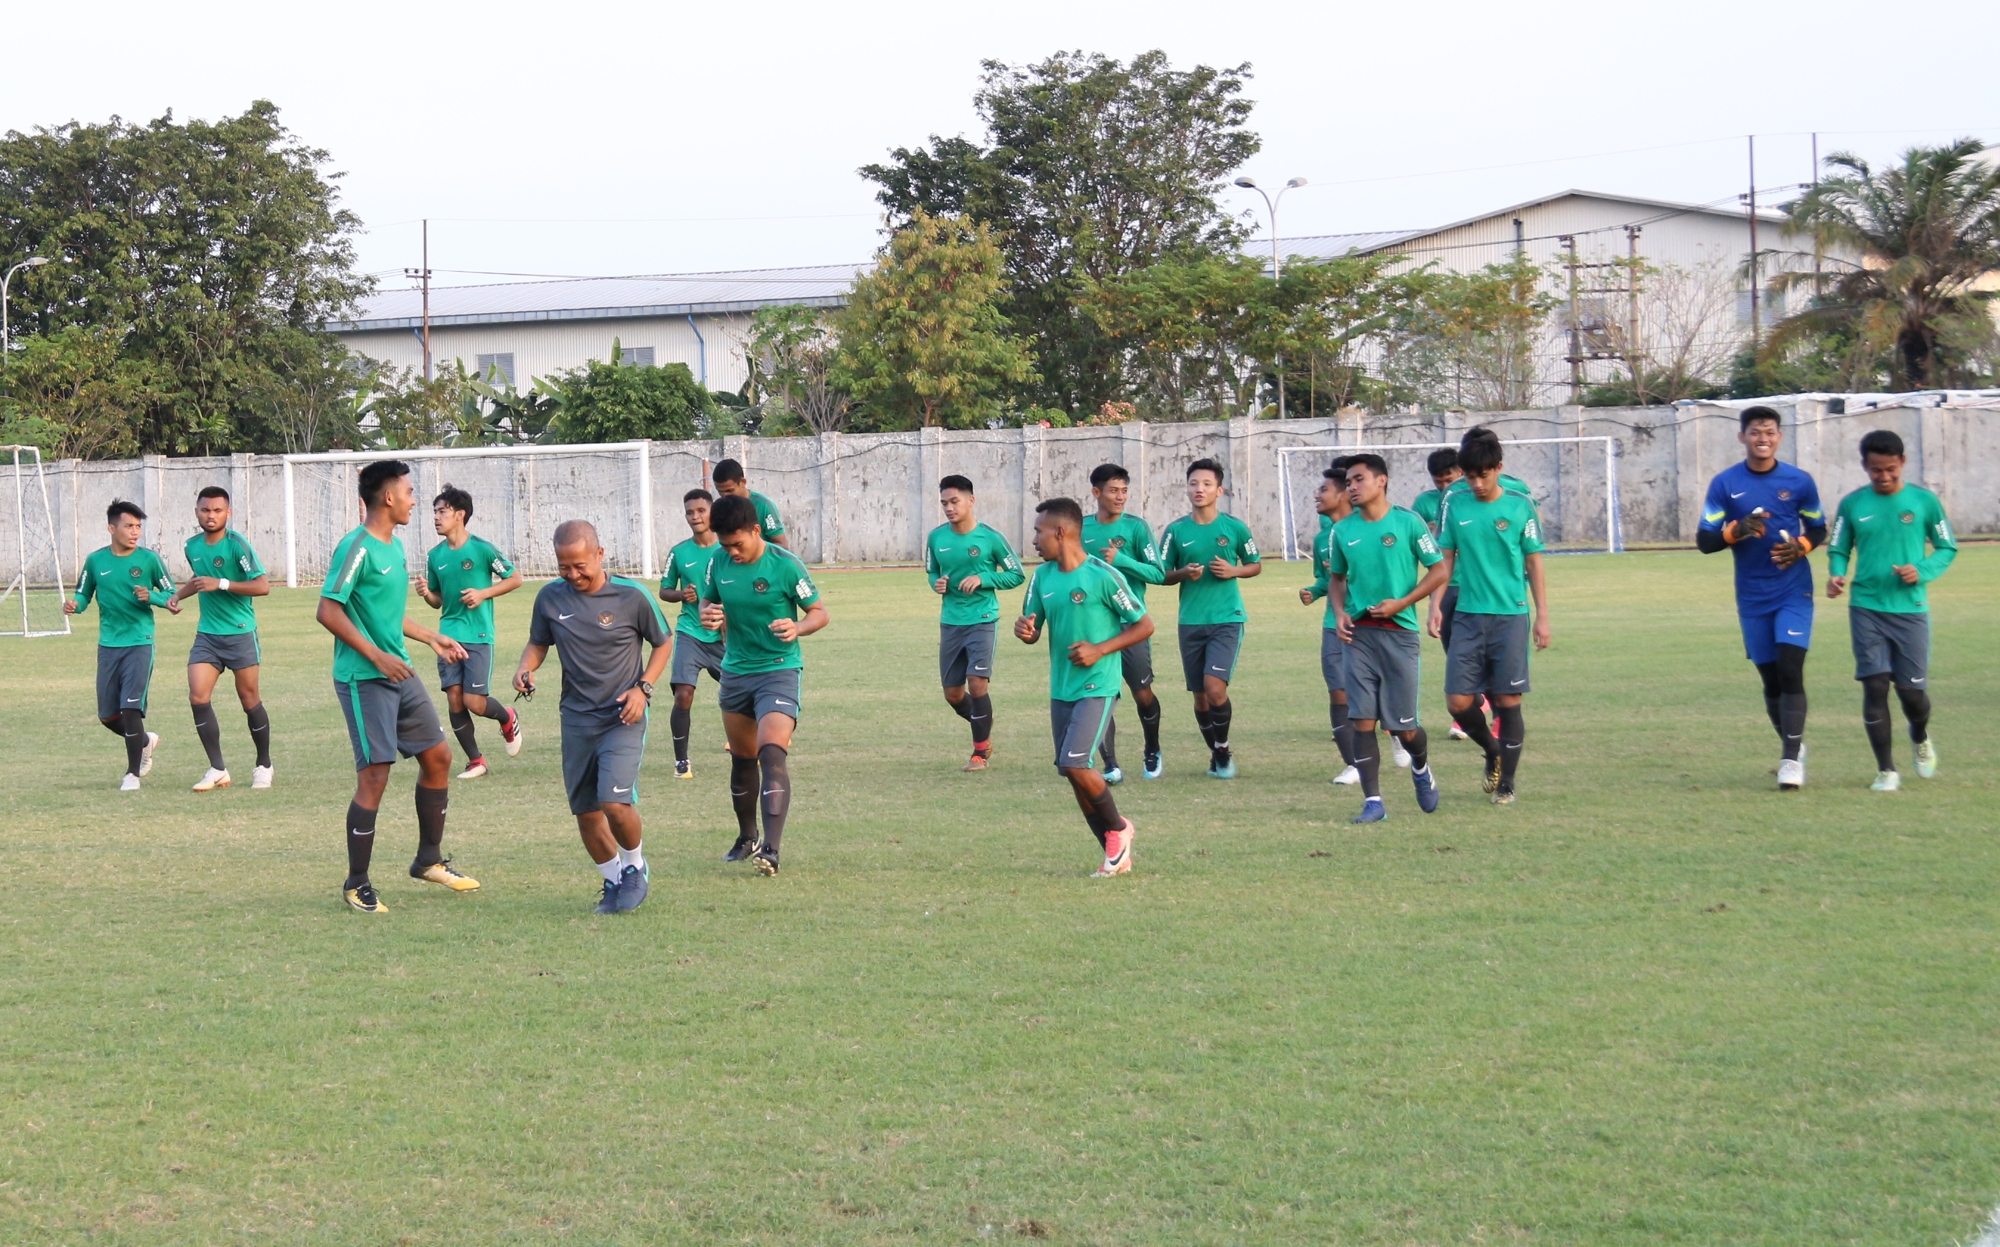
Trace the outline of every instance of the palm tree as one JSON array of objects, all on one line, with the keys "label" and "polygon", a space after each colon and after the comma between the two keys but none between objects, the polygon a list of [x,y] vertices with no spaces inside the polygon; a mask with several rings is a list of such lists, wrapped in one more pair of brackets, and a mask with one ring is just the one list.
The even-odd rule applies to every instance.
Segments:
[{"label": "palm tree", "polygon": [[1986,307],[1995,292],[1974,288],[1981,278],[2000,271],[2000,166],[1978,158],[1985,144],[1967,137],[1943,147],[1914,147],[1905,152],[1901,164],[1878,173],[1853,153],[1835,153],[1824,162],[1836,171],[1786,208],[1790,232],[1810,235],[1819,254],[1860,255],[1861,262],[1838,261],[1830,273],[1786,271],[1771,282],[1775,289],[1816,289],[1818,296],[1807,309],[1779,323],[1761,355],[1767,360],[1808,339],[1840,334],[1859,341],[1887,359],[1897,388],[1932,388],[1966,380],[1967,345],[1989,341],[1995,332]]}]

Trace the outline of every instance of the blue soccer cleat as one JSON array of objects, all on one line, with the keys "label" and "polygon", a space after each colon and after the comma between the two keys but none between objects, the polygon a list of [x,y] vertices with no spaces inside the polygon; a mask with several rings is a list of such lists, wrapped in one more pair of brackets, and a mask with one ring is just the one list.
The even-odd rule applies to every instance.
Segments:
[{"label": "blue soccer cleat", "polygon": [[1161,753],[1157,752],[1144,754],[1144,769],[1142,773],[1144,778],[1150,780],[1160,779],[1164,773],[1164,761]]},{"label": "blue soccer cleat", "polygon": [[649,892],[649,869],[628,865],[623,869],[617,891],[615,912],[623,913],[635,910],[645,901]]},{"label": "blue soccer cleat", "polygon": [[1412,774],[1417,800],[1421,810],[1428,814],[1436,811],[1440,802],[1440,791],[1431,768],[1427,766],[1421,770],[1413,769]]},{"label": "blue soccer cleat", "polygon": [[1365,802],[1361,812],[1349,821],[1358,824],[1385,821],[1387,817],[1385,805],[1380,797],[1368,797]]},{"label": "blue soccer cleat", "polygon": [[1217,755],[1211,766],[1210,777],[1220,780],[1232,780],[1236,777],[1237,771],[1233,753],[1222,753]]},{"label": "blue soccer cleat", "polygon": [[1121,768],[1114,766],[1103,771],[1103,777],[1107,785],[1115,786],[1123,783],[1125,778]]},{"label": "blue soccer cleat", "polygon": [[600,901],[593,910],[593,914],[613,914],[617,912],[617,905],[620,885],[609,880],[603,880],[602,885],[602,891]]}]

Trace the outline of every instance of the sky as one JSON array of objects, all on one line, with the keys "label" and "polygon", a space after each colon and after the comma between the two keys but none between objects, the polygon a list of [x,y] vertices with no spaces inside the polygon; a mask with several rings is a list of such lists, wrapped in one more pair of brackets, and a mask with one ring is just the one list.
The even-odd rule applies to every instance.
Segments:
[{"label": "sky", "polygon": [[[1778,198],[1812,176],[1812,131],[1823,154],[1847,149],[1880,164],[1910,145],[1970,135],[2000,144],[2000,100],[1982,54],[1961,62],[1948,49],[1991,49],[2000,35],[2000,6],[1989,0],[1935,0],[1919,28],[1901,26],[1889,6],[1841,0],[1624,4],[1232,5],[1019,0],[1003,5],[546,3],[136,4],[20,5],[7,15],[0,131],[104,119],[219,118],[269,98],[301,140],[327,150],[345,205],[363,219],[359,266],[393,287],[422,256],[420,221],[429,218],[430,262],[439,284],[476,284],[522,275],[611,275],[744,269],[864,261],[881,241],[873,189],[854,170],[933,134],[981,136],[972,101],[984,59],[1026,64],[1065,49],[1127,57],[1157,47],[1178,67],[1249,65],[1260,151],[1242,171],[1271,187],[1308,179],[1281,201],[1280,237],[1438,225],[1573,187],[1685,202],[1731,201],[1749,184],[1745,135],[1756,134],[1759,193]],[[1223,200],[1232,211],[1264,210],[1255,193],[1230,189]]]}]

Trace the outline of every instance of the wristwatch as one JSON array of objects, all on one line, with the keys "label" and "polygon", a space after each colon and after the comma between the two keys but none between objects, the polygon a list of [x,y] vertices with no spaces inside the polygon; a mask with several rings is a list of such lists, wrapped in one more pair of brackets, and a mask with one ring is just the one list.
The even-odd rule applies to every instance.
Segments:
[{"label": "wristwatch", "polygon": [[653,683],[642,678],[636,685],[649,701],[652,699],[655,687]]}]

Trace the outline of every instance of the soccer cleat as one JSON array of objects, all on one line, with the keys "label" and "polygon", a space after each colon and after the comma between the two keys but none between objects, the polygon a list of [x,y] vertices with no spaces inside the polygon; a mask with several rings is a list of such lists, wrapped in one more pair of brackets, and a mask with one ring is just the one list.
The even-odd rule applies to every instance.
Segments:
[{"label": "soccer cleat", "polygon": [[1143,754],[1144,764],[1142,775],[1145,779],[1154,780],[1162,778],[1164,773],[1164,763],[1162,754],[1156,751]]},{"label": "soccer cleat", "polygon": [[203,777],[193,787],[194,792],[208,792],[220,788],[225,788],[231,786],[231,777],[225,769],[207,768]]},{"label": "soccer cleat", "polygon": [[1502,756],[1497,750],[1487,756],[1485,772],[1482,783],[1482,790],[1490,795],[1499,787],[1503,771]]},{"label": "soccer cleat", "polygon": [[364,883],[358,887],[345,889],[343,895],[346,903],[355,910],[366,913],[387,913],[387,907],[380,900],[371,884]]},{"label": "soccer cleat", "polygon": [[693,776],[691,761],[686,759],[680,759],[675,762],[674,778],[678,780],[691,780]]},{"label": "soccer cleat", "polygon": [[253,790],[262,789],[268,789],[273,786],[274,768],[270,766],[258,766],[253,769]]},{"label": "soccer cleat", "polygon": [[1933,743],[1928,737],[1923,741],[1917,742],[1914,749],[1915,767],[1920,778],[1928,779],[1935,776],[1938,766],[1938,757]]},{"label": "soccer cleat", "polygon": [[1132,863],[1132,844],[1136,827],[1127,817],[1121,827],[1107,832],[1105,846],[1106,854],[1104,862],[1091,878],[1105,878],[1130,872]]},{"label": "soccer cleat", "polygon": [[753,861],[760,874],[766,877],[775,877],[779,872],[779,862],[777,856],[761,848],[754,854]]},{"label": "soccer cleat", "polygon": [[968,763],[961,769],[966,772],[984,771],[989,768],[993,751],[991,741],[975,745]]},{"label": "soccer cleat", "polygon": [[450,865],[450,858],[427,866],[413,862],[409,873],[413,879],[435,883],[456,891],[467,891],[476,890],[481,886],[477,881],[461,874]]},{"label": "soccer cleat", "polygon": [[1421,810],[1426,813],[1436,812],[1440,801],[1440,791],[1430,767],[1426,766],[1423,770],[1413,770],[1412,774],[1417,800]]},{"label": "soccer cleat", "polygon": [[517,756],[522,748],[522,730],[519,713],[513,707],[507,707],[507,717],[500,729],[507,756]]},{"label": "soccer cleat", "polygon": [[1107,785],[1115,786],[1123,783],[1124,775],[1121,768],[1114,766],[1105,770],[1102,774]]},{"label": "soccer cleat", "polygon": [[609,880],[603,880],[600,900],[593,910],[593,914],[616,914],[620,890],[620,885]]},{"label": "soccer cleat", "polygon": [[754,836],[739,836],[722,860],[731,863],[744,861],[754,854],[761,845],[760,838]]},{"label": "soccer cleat", "polygon": [[1451,725],[1449,731],[1449,739],[1456,740],[1466,740],[1471,739],[1455,721]]},{"label": "soccer cleat", "polygon": [[1216,776],[1217,766],[1217,759],[1212,752],[1211,757],[1207,770],[1208,777],[1213,778]]},{"label": "soccer cleat", "polygon": [[1869,788],[1877,792],[1895,792],[1900,790],[1900,777],[1897,771],[1891,770],[1881,770]]},{"label": "soccer cleat", "polygon": [[123,776],[120,786],[120,791],[135,791],[141,788],[140,776],[128,772]]},{"label": "soccer cleat", "polygon": [[622,913],[637,909],[647,898],[649,891],[649,869],[628,865],[623,870],[617,892],[616,911]]},{"label": "soccer cleat", "polygon": [[1496,788],[1491,797],[1492,804],[1501,805],[1514,803],[1516,799],[1516,793],[1511,785],[1503,783]]},{"label": "soccer cleat", "polygon": [[1786,759],[1781,761],[1777,775],[1779,791],[1794,791],[1802,788],[1805,782],[1805,768],[1802,760]]},{"label": "soccer cleat", "polygon": [[1361,778],[1357,767],[1348,764],[1331,782],[1336,785],[1347,786],[1358,784]]},{"label": "soccer cleat", "polygon": [[485,776],[488,772],[487,762],[481,757],[472,760],[464,771],[455,776],[460,780],[470,780]]},{"label": "soccer cleat", "polygon": [[1391,738],[1393,745],[1393,759],[1396,766],[1400,768],[1409,768],[1412,763],[1412,758],[1400,738],[1392,734]]},{"label": "soccer cleat", "polygon": [[1213,761],[1209,773],[1211,777],[1220,780],[1233,780],[1237,774],[1236,764],[1233,755],[1229,753],[1222,753]]},{"label": "soccer cleat", "polygon": [[143,777],[149,774],[153,766],[154,754],[161,740],[159,734],[148,731],[147,736],[147,743],[142,749],[140,769],[138,775]]},{"label": "soccer cleat", "polygon": [[1357,824],[1383,821],[1387,819],[1386,808],[1380,796],[1367,798],[1361,812],[1352,818],[1349,822]]}]

